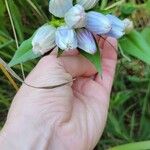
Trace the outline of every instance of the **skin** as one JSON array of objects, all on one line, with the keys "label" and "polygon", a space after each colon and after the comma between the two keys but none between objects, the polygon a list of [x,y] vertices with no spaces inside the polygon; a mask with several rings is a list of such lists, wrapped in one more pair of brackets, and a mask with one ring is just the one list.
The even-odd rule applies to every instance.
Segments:
[{"label": "skin", "polygon": [[102,77],[96,75],[96,71],[93,65],[86,59],[78,54],[67,53],[57,59],[55,54],[53,54],[42,58],[26,79],[26,82],[39,87],[55,85],[70,81],[74,78],[77,78],[72,83],[53,89],[36,89],[23,85],[15,96],[8,114],[7,120],[0,134],[0,147],[4,150],[49,150],[93,150],[100,138],[104,129],[107,117],[110,95],[114,76],[117,59],[117,54],[113,47],[117,47],[116,39],[108,38],[107,39],[112,45],[102,39],[98,39],[99,45],[102,49],[102,58],[103,72]]}]

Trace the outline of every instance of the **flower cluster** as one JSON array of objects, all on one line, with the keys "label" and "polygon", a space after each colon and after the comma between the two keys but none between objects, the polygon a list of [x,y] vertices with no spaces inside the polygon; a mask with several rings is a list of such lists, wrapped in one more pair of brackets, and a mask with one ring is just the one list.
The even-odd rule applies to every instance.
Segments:
[{"label": "flower cluster", "polygon": [[[61,49],[66,51],[74,49],[79,48],[91,54],[93,54],[97,51],[96,47],[95,38],[94,40],[93,34],[102,35],[107,35],[113,37],[117,39],[121,37],[125,34],[126,29],[129,25],[126,20],[125,22],[116,17],[116,16],[108,14],[109,15],[105,15],[101,13],[93,11],[87,11],[92,8],[97,4],[99,0],[76,0],[77,4],[73,6],[73,0],[50,0],[49,5],[49,11],[56,17],[61,19],[58,19],[58,24],[61,24],[56,26],[53,23],[47,24],[38,29],[32,41],[33,51],[34,53],[38,53],[43,54],[47,52],[57,46]],[[59,20],[63,20],[63,24],[59,22]]]}]

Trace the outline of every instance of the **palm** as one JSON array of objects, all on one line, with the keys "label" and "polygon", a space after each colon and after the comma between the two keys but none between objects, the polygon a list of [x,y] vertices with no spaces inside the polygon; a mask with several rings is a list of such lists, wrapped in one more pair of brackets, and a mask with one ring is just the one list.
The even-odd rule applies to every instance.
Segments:
[{"label": "palm", "polygon": [[[67,149],[71,149],[76,150],[76,149],[83,150],[92,150],[98,141],[103,131],[106,120],[106,116],[108,108],[108,102],[109,96],[107,92],[104,87],[100,85],[96,82],[91,79],[83,78],[81,78],[76,81],[73,86],[74,99],[72,100],[74,101],[73,106],[72,119],[60,128],[59,133],[59,135],[65,146],[66,144],[67,148]],[[66,133],[70,133],[69,134],[68,136],[66,136]]]},{"label": "palm", "polygon": [[[86,77],[81,77],[79,78],[74,82],[72,87],[70,91],[72,94],[68,94],[68,95],[72,95],[73,94],[73,99],[72,96],[70,98],[71,103],[69,103],[71,109],[69,110],[70,112],[68,117],[68,113],[65,114],[65,118],[70,118],[59,126],[61,127],[57,129],[57,139],[54,140],[60,139],[59,140],[64,147],[64,149],[68,149],[77,150],[75,149],[84,150],[92,150],[95,146],[99,139],[103,131],[105,124],[106,121],[109,102],[109,97],[115,69],[116,59],[116,54],[115,49],[114,51],[110,44],[104,44],[104,48],[105,52],[103,54],[103,79],[97,75],[98,76]],[[66,110],[67,108],[63,109]],[[95,78],[94,80],[92,79]]]},{"label": "palm", "polygon": [[[22,119],[20,120],[18,126],[26,126],[24,125],[19,125],[25,115],[25,123],[27,115],[29,124],[37,126],[37,124],[39,125],[38,130],[42,131],[45,138],[50,138],[54,142],[49,144],[49,149],[67,150],[68,149],[76,150],[77,149],[82,150],[86,149],[88,150],[92,150],[98,141],[101,135],[105,125],[107,114],[109,101],[109,97],[113,80],[115,69],[117,55],[114,49],[109,43],[103,41],[103,49],[102,53],[103,73],[102,78],[98,75],[95,76],[96,71],[92,64],[88,62],[84,57],[84,59],[77,56],[75,57],[70,57],[64,56],[62,61],[63,65],[56,62],[57,60],[52,57],[50,58],[49,56],[45,59],[41,61],[27,79],[26,82],[30,83],[34,85],[42,86],[53,85],[63,83],[69,80],[70,81],[72,77],[78,77],[73,83],[73,85],[65,85],[65,86],[50,90],[39,90],[30,88],[26,86],[23,86],[20,91],[15,98],[10,110],[8,120],[12,124],[18,119],[12,115],[18,114],[17,117]],[[116,47],[116,42],[114,41],[109,41]],[[28,97],[24,94],[28,92]],[[46,64],[51,63],[50,67]],[[24,107],[26,109],[21,109]],[[79,65],[82,64],[82,67]]]}]

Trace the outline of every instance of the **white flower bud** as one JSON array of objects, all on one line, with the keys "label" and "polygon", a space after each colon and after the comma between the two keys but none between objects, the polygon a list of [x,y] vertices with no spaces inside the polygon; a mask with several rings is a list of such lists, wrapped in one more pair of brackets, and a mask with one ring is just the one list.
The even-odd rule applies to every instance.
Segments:
[{"label": "white flower bud", "polygon": [[77,41],[76,34],[74,30],[66,26],[61,26],[63,27],[59,27],[57,30],[55,36],[56,34],[55,41],[57,45],[60,49],[68,51],[69,50],[71,50],[77,48]]},{"label": "white flower bud", "polygon": [[41,27],[40,27],[35,34],[34,38],[33,36],[32,44],[33,48],[32,49],[35,54],[42,54],[42,55],[44,54],[56,46],[55,41],[55,34],[56,28],[50,25],[45,25]]},{"label": "white flower bud", "polygon": [[70,27],[76,28],[80,28],[85,27],[85,18],[86,14],[83,7],[80,5],[78,4],[76,5],[69,10],[65,15],[65,20],[66,24]]},{"label": "white flower bud", "polygon": [[131,20],[127,18],[123,20],[123,21],[125,25],[125,33],[127,34],[131,32],[134,28],[133,20],[132,22]]}]

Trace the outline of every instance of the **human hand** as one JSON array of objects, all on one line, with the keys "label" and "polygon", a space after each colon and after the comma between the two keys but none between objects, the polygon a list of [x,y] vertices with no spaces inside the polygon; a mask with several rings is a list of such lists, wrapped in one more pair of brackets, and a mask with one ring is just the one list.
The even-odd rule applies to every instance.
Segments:
[{"label": "human hand", "polygon": [[[113,47],[106,41],[101,38],[99,44],[102,48],[102,55],[103,73],[102,77],[95,75],[96,71],[93,65],[86,59],[78,54],[72,55],[67,54],[59,58],[54,55],[47,56],[41,59],[37,65],[27,78],[26,82],[36,86],[45,86],[58,85],[70,81],[75,77],[77,78],[73,83],[53,89],[36,89],[23,85],[15,97],[9,111],[7,120],[4,127],[1,132],[0,137],[0,146],[4,150],[45,150],[47,149],[52,150],[93,150],[102,134],[106,121],[109,103],[109,99],[117,60],[117,54]],[[117,47],[116,39],[108,38],[106,39],[115,47]]]}]

